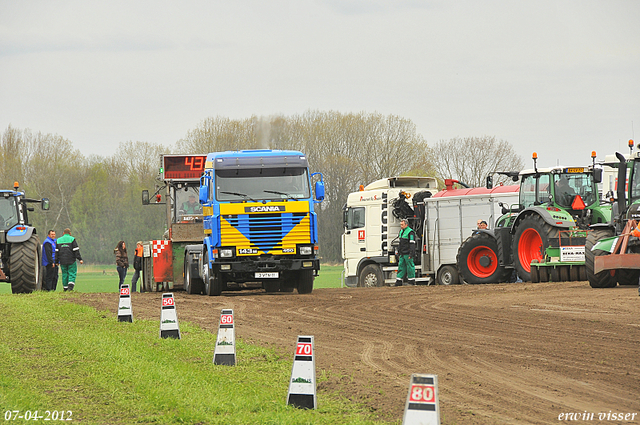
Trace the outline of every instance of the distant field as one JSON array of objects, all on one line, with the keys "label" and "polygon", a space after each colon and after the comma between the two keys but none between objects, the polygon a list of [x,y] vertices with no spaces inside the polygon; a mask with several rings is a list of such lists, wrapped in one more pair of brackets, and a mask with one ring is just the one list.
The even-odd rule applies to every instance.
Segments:
[{"label": "distant field", "polygon": [[[78,265],[78,273],[75,291],[87,293],[98,292],[117,292],[119,279],[114,265]],[[341,284],[341,278],[342,266],[328,266],[322,265],[319,276],[315,279],[314,288],[338,288]],[[11,293],[10,283],[0,283],[0,294],[7,293]],[[57,291],[62,292],[62,284],[61,273],[59,275]],[[133,271],[129,270],[127,274],[126,282],[130,283]]]}]

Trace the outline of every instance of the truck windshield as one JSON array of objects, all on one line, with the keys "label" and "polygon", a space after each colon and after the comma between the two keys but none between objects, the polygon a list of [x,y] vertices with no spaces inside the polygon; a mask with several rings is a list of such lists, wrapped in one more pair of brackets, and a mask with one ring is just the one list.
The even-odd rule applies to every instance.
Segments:
[{"label": "truck windshield", "polygon": [[576,195],[580,196],[586,206],[592,205],[597,199],[597,195],[594,189],[592,174],[579,174],[558,174],[554,175],[555,199],[557,204],[563,207],[570,208],[574,200]]},{"label": "truck windshield", "polygon": [[309,178],[306,168],[266,168],[259,169],[216,170],[215,182],[216,192],[216,200],[221,201],[240,201],[301,199],[310,198]]},{"label": "truck windshield", "polygon": [[18,219],[16,202],[15,197],[11,196],[7,198],[0,196],[0,230],[7,230],[18,224],[19,220]]}]

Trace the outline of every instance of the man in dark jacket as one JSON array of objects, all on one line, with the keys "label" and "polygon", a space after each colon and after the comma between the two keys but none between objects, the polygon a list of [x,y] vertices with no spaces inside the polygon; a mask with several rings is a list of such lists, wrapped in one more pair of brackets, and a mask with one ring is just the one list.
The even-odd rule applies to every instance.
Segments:
[{"label": "man in dark jacket", "polygon": [[415,256],[416,241],[415,232],[408,226],[408,222],[406,219],[402,219],[400,223],[401,230],[398,237],[399,241],[398,252],[399,256],[397,278],[395,285],[398,286],[402,286],[402,283],[405,276],[407,277],[409,285],[415,285],[415,266],[413,260]]},{"label": "man in dark jacket", "polygon": [[56,232],[53,230],[49,230],[48,235],[43,244],[42,249],[43,254],[42,257],[42,264],[45,268],[45,274],[44,289],[47,291],[56,291],[57,287],[58,273],[58,267],[55,260],[56,240]]},{"label": "man in dark jacket", "polygon": [[56,244],[56,261],[60,266],[62,274],[62,278],[64,291],[70,291],[74,289],[77,271],[76,259],[82,264],[84,263],[80,254],[78,245],[76,240],[70,233],[70,228],[64,229],[63,236],[57,239]]}]

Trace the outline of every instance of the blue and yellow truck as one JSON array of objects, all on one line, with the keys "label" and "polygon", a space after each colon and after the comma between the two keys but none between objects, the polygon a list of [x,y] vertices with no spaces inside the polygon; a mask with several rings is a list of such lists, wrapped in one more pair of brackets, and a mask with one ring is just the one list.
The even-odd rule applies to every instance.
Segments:
[{"label": "blue and yellow truck", "polygon": [[[320,268],[318,253],[318,224],[314,205],[324,200],[324,183],[321,173],[310,174],[306,156],[302,152],[277,150],[243,150],[211,153],[207,155],[203,174],[200,178],[199,201],[202,207],[204,237],[203,244],[185,246],[185,290],[189,293],[204,293],[208,295],[219,295],[223,290],[250,287],[254,284],[260,285],[268,292],[292,292],[295,288],[301,295],[312,292],[314,279]],[[315,184],[315,200],[312,195],[311,182],[316,174],[320,178]]]}]

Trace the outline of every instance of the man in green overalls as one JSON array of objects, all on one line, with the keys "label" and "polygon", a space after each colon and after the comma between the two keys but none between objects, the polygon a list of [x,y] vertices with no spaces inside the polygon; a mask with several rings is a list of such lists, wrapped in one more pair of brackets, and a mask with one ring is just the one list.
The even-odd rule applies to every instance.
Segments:
[{"label": "man in green overalls", "polygon": [[395,286],[402,286],[404,277],[407,277],[409,285],[415,285],[415,267],[413,259],[415,255],[416,240],[415,233],[408,225],[407,219],[401,219],[400,226],[398,253],[399,257],[397,277]]},{"label": "man in green overalls", "polygon": [[65,228],[63,234],[64,235],[56,240],[56,252],[55,257],[56,261],[60,266],[62,273],[62,278],[64,291],[73,291],[75,284],[77,270],[76,259],[82,264],[84,263],[80,254],[78,245],[76,240],[70,233],[70,228]]}]

